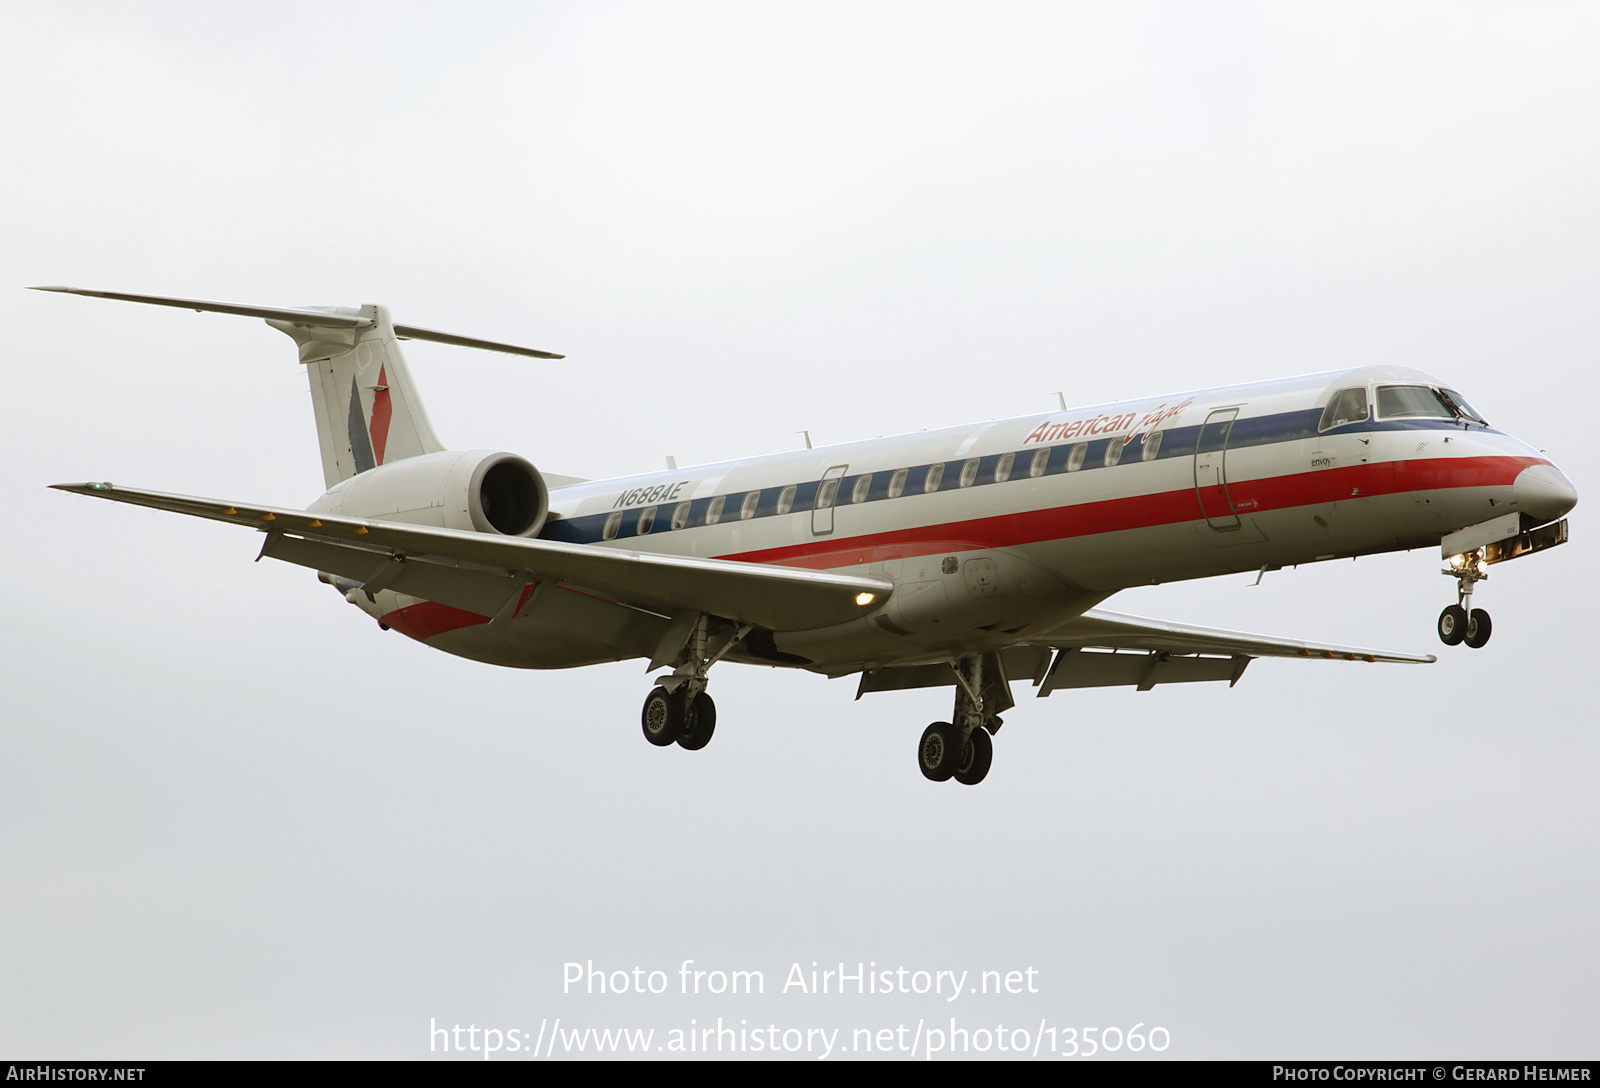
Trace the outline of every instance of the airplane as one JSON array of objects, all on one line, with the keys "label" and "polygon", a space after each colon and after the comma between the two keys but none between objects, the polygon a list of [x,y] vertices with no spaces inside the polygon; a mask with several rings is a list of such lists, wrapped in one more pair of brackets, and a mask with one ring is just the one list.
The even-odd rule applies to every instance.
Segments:
[{"label": "airplane", "polygon": [[434,433],[398,345],[409,338],[554,360],[558,354],[396,324],[385,307],[268,307],[44,286],[40,290],[260,318],[294,340],[309,380],[327,491],[304,509],[170,494],[98,482],[54,485],[64,491],[251,527],[262,534],[261,556],[304,566],[387,629],[464,658],[514,668],[553,669],[640,658],[656,676],[640,717],[651,745],[704,749],[717,725],[707,674],[720,661],[804,669],[832,678],[859,675],[856,695],[925,687],[954,687],[952,720],[928,725],[916,748],[925,778],[974,785],[986,778],[1014,681],[1030,680],[1041,698],[1067,688],[1237,681],[1260,656],[1428,664],[1437,658],[1232,632],[1130,616],[1097,607],[1126,588],[1397,551],[1437,545],[1458,593],[1437,619],[1441,642],[1481,649],[1490,639],[1491,619],[1471,598],[1491,566],[1565,543],[1576,488],[1545,455],[1489,424],[1455,389],[1415,369],[1375,366],[1168,395],[803,450],[598,481],[546,473],[513,452],[446,449]]}]

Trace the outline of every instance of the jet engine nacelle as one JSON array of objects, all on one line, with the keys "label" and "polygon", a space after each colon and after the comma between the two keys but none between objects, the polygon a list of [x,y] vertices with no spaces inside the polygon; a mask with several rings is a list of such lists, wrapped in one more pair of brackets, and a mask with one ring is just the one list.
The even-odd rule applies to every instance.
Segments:
[{"label": "jet engine nacelle", "polygon": [[535,467],[523,458],[503,451],[441,451],[380,465],[339,482],[308,508],[315,512],[514,536],[533,536],[546,521],[550,502],[547,485]]}]

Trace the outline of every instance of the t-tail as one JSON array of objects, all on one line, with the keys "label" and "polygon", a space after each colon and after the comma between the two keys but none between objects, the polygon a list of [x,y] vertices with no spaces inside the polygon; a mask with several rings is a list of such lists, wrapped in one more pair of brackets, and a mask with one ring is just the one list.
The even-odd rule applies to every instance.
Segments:
[{"label": "t-tail", "polygon": [[294,319],[269,319],[267,323],[296,340],[300,361],[307,366],[325,479],[327,487],[382,464],[444,450],[431,425],[401,353],[390,314],[384,306],[370,305],[333,311],[361,319],[364,325],[335,327]]},{"label": "t-tail", "polygon": [[397,342],[408,338],[548,359],[563,359],[563,355],[393,323],[388,308],[371,304],[356,308],[289,308],[246,305],[51,286],[35,289],[258,318],[296,340],[300,361],[307,365],[326,488],[381,465],[445,450],[432,428]]}]

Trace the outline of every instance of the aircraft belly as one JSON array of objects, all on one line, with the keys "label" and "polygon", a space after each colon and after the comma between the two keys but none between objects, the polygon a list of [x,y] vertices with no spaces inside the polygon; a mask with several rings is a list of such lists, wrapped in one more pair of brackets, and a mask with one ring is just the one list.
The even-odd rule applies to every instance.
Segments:
[{"label": "aircraft belly", "polygon": [[555,588],[527,600],[516,616],[495,624],[484,616],[392,594],[380,594],[380,604],[389,605],[385,597],[395,598],[401,607],[389,609],[380,617],[387,625],[434,648],[458,656],[501,666],[535,669],[557,669],[648,656],[666,627],[667,620],[569,589]]},{"label": "aircraft belly", "polygon": [[947,553],[886,560],[855,568],[895,580],[897,589],[886,607],[867,617],[834,627],[776,635],[777,649],[810,659],[816,667],[847,665],[872,667],[908,661],[938,660],[956,654],[1005,647],[1034,632],[1050,629],[1103,601],[1105,594],[1089,594],[1049,572],[1027,555],[1039,547],[967,551],[954,544]]},{"label": "aircraft belly", "polygon": [[1493,510],[1488,501],[1494,488],[1458,488],[1454,490],[1361,496],[1259,512],[1240,518],[1240,528],[1221,533],[1205,520],[1139,528],[1033,545],[1037,561],[1089,590],[1109,592],[1130,586],[1209,577],[1341,557],[1436,545],[1442,533]]}]

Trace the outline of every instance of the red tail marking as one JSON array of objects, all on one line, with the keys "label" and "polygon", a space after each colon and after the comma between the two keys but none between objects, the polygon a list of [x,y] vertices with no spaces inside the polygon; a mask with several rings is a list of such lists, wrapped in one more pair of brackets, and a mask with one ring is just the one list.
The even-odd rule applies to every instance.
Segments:
[{"label": "red tail marking", "polygon": [[380,368],[377,390],[374,397],[369,431],[376,465],[384,464],[387,438],[392,414],[392,406],[386,378],[386,365]]}]

